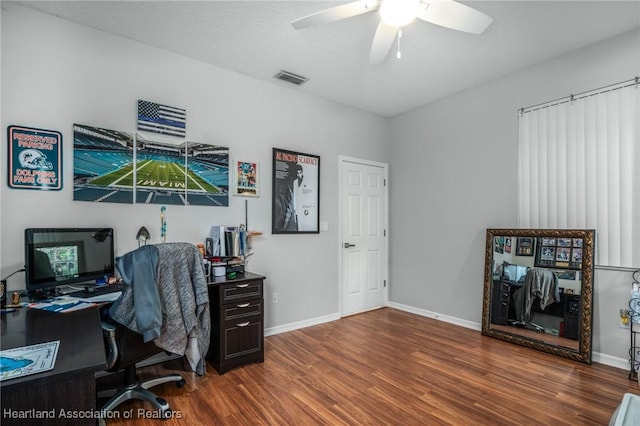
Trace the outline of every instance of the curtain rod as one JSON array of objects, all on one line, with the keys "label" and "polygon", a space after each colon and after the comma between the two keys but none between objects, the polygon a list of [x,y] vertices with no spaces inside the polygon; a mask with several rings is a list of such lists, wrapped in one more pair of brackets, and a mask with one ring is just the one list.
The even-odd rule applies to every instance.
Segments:
[{"label": "curtain rod", "polygon": [[549,107],[554,106],[595,95],[616,90],[635,85],[637,88],[640,83],[640,77],[634,77],[634,78],[617,83],[590,90],[576,94],[572,94],[566,97],[526,107],[519,109],[519,115],[521,116],[526,113]]},{"label": "curtain rod", "polygon": [[594,269],[605,270],[617,271],[630,272],[634,273],[632,272],[640,271],[639,267],[631,267],[617,266],[599,265],[595,264],[597,265],[594,265]]}]

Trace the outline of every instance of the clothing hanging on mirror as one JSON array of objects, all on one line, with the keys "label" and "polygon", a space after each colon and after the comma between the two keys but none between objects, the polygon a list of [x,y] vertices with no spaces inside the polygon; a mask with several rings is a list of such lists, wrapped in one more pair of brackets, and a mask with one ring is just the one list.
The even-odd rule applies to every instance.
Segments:
[{"label": "clothing hanging on mirror", "polygon": [[523,286],[514,293],[513,301],[517,320],[523,325],[529,324],[531,317],[531,309],[535,300],[539,300],[541,311],[550,305],[560,301],[560,297],[557,277],[552,271],[544,269],[538,269],[534,268],[529,270],[526,275]]}]

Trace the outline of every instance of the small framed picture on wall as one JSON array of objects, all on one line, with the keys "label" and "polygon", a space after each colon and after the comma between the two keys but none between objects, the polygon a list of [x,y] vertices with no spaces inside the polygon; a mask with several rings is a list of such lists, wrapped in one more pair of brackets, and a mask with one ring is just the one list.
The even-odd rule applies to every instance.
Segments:
[{"label": "small framed picture on wall", "polygon": [[534,241],[535,241],[533,237],[518,237],[516,243],[517,244],[516,249],[516,255],[521,256],[534,256]]},{"label": "small framed picture on wall", "polygon": [[258,162],[242,161],[237,160],[233,162],[233,194],[237,196],[254,197],[259,197],[259,185],[260,181],[259,174],[259,166]]}]

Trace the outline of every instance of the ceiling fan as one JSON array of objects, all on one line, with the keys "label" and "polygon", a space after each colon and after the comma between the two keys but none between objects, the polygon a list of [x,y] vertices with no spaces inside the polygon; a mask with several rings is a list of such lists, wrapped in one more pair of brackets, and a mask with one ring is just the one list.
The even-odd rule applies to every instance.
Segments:
[{"label": "ceiling fan", "polygon": [[485,14],[465,5],[452,0],[359,0],[321,11],[290,22],[295,29],[301,29],[316,25],[325,24],[351,17],[375,11],[380,10],[381,19],[374,37],[370,53],[370,64],[377,64],[385,59],[401,27],[410,23],[416,18],[444,27],[460,31],[476,34],[482,33],[491,23],[493,19]]}]

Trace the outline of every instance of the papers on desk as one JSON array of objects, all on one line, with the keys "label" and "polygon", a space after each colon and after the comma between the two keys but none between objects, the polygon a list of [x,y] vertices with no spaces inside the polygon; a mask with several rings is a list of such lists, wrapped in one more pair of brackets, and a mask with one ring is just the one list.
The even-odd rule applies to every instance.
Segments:
[{"label": "papers on desk", "polygon": [[54,368],[60,341],[53,341],[51,342],[38,344],[17,348],[0,351],[0,381],[24,376],[50,370]]},{"label": "papers on desk", "polygon": [[107,293],[100,295],[95,296],[86,298],[83,298],[77,299],[85,302],[96,303],[113,302],[118,299],[121,295],[123,291],[116,291],[118,292]]},{"label": "papers on desk", "polygon": [[27,306],[30,308],[40,309],[52,312],[65,313],[74,311],[90,307],[96,305],[93,303],[78,299],[70,298],[57,298],[55,299],[51,299],[38,303],[33,303]]},{"label": "papers on desk", "polygon": [[56,297],[36,303],[29,304],[28,307],[52,312],[65,313],[96,306],[96,304],[113,302],[119,298],[122,293],[120,290],[116,292],[108,293],[85,298],[81,298],[66,296]]}]

